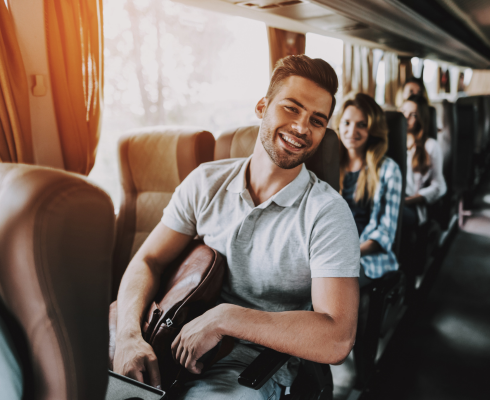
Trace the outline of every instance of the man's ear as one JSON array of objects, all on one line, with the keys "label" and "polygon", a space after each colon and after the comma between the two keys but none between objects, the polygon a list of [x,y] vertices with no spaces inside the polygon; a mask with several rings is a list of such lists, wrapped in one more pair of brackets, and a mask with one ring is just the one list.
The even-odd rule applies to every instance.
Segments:
[{"label": "man's ear", "polygon": [[264,98],[260,99],[255,108],[255,113],[258,118],[261,119],[264,117],[265,113],[268,103],[268,101],[266,97],[262,97]]}]

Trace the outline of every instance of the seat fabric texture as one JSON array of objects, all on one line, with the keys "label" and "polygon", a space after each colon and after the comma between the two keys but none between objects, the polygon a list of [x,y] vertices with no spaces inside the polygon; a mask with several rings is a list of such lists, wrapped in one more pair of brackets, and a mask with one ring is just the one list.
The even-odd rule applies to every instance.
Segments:
[{"label": "seat fabric texture", "polygon": [[118,148],[120,176],[122,188],[122,202],[117,221],[116,243],[113,261],[113,286],[112,300],[116,299],[119,285],[123,274],[131,259],[161,219],[164,208],[168,205],[174,191],[190,172],[204,162],[212,161],[213,157],[215,141],[213,135],[209,132],[195,127],[175,127],[157,126],[133,131],[127,134],[120,139]]},{"label": "seat fabric texture", "polygon": [[33,377],[27,384],[33,387],[33,399],[60,400],[104,399],[107,383],[107,371],[108,313],[110,290],[111,260],[114,241],[114,210],[109,195],[79,175],[52,169],[16,164],[0,164],[0,276],[0,297],[7,310],[14,316],[25,334]]}]

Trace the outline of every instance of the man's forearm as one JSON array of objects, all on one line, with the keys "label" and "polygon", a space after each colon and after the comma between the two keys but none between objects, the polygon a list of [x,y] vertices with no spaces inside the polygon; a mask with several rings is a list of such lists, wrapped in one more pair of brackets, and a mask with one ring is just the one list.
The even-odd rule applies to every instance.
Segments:
[{"label": "man's forearm", "polygon": [[129,265],[122,280],[118,295],[118,300],[117,311],[118,315],[117,334],[117,338],[133,337],[134,335],[141,334],[141,320],[144,312],[148,305],[155,295],[158,289],[159,279],[159,275],[144,261],[140,260],[136,260]]},{"label": "man's forearm", "polygon": [[158,291],[161,275],[167,265],[179,255],[192,239],[193,237],[176,232],[167,227],[163,223],[159,223],[133,258],[128,267],[122,279],[118,294],[117,313],[118,320],[116,338],[123,339],[137,335],[141,335],[140,327],[143,313]]},{"label": "man's forearm", "polygon": [[336,364],[342,362],[350,351],[354,343],[356,326],[349,327],[343,326],[328,315],[312,311],[264,312],[223,303],[219,308],[219,333],[252,342],[275,350],[302,358],[322,363]]}]

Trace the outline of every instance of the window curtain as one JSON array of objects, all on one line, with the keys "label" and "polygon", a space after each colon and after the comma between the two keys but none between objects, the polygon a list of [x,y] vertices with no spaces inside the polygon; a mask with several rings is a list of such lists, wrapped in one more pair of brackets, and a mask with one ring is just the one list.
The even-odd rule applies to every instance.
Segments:
[{"label": "window curtain", "polygon": [[56,117],[65,167],[69,171],[88,175],[93,166],[100,133],[102,100],[103,100],[103,35],[102,0],[44,0],[45,10],[46,34],[50,72]]},{"label": "window curtain", "polygon": [[490,95],[490,71],[486,70],[474,70],[472,75],[471,80],[465,91],[469,95]]},{"label": "window curtain", "polygon": [[376,79],[377,69],[380,59],[379,57],[375,57],[373,50],[364,46],[352,45],[344,43],[343,68],[343,93],[347,95],[352,92],[355,93],[361,92],[369,95],[373,97],[375,96]]},{"label": "window curtain", "polygon": [[270,56],[270,72],[271,74],[278,60],[289,55],[300,55],[305,53],[306,38],[305,34],[287,31],[275,28],[268,27],[269,52]]},{"label": "window curtain", "polygon": [[400,86],[403,86],[407,80],[413,77],[413,72],[412,68],[411,57],[399,57],[399,69],[400,67],[399,76],[399,80]]},{"label": "window curtain", "polygon": [[385,52],[384,56],[385,70],[385,105],[396,106],[397,94],[400,86],[399,77],[399,59],[397,55],[398,54]]},{"label": "window curtain", "polygon": [[30,118],[28,83],[20,50],[15,33],[13,21],[4,1],[0,0],[0,7],[0,162],[29,163],[34,163]]}]

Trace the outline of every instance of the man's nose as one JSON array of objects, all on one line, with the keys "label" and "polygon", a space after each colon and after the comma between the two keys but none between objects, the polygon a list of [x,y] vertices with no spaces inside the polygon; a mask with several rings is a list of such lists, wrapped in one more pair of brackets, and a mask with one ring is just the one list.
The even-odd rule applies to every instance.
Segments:
[{"label": "man's nose", "polygon": [[301,135],[307,134],[309,130],[308,121],[309,121],[308,116],[304,115],[298,115],[293,122],[292,127],[294,131]]}]

